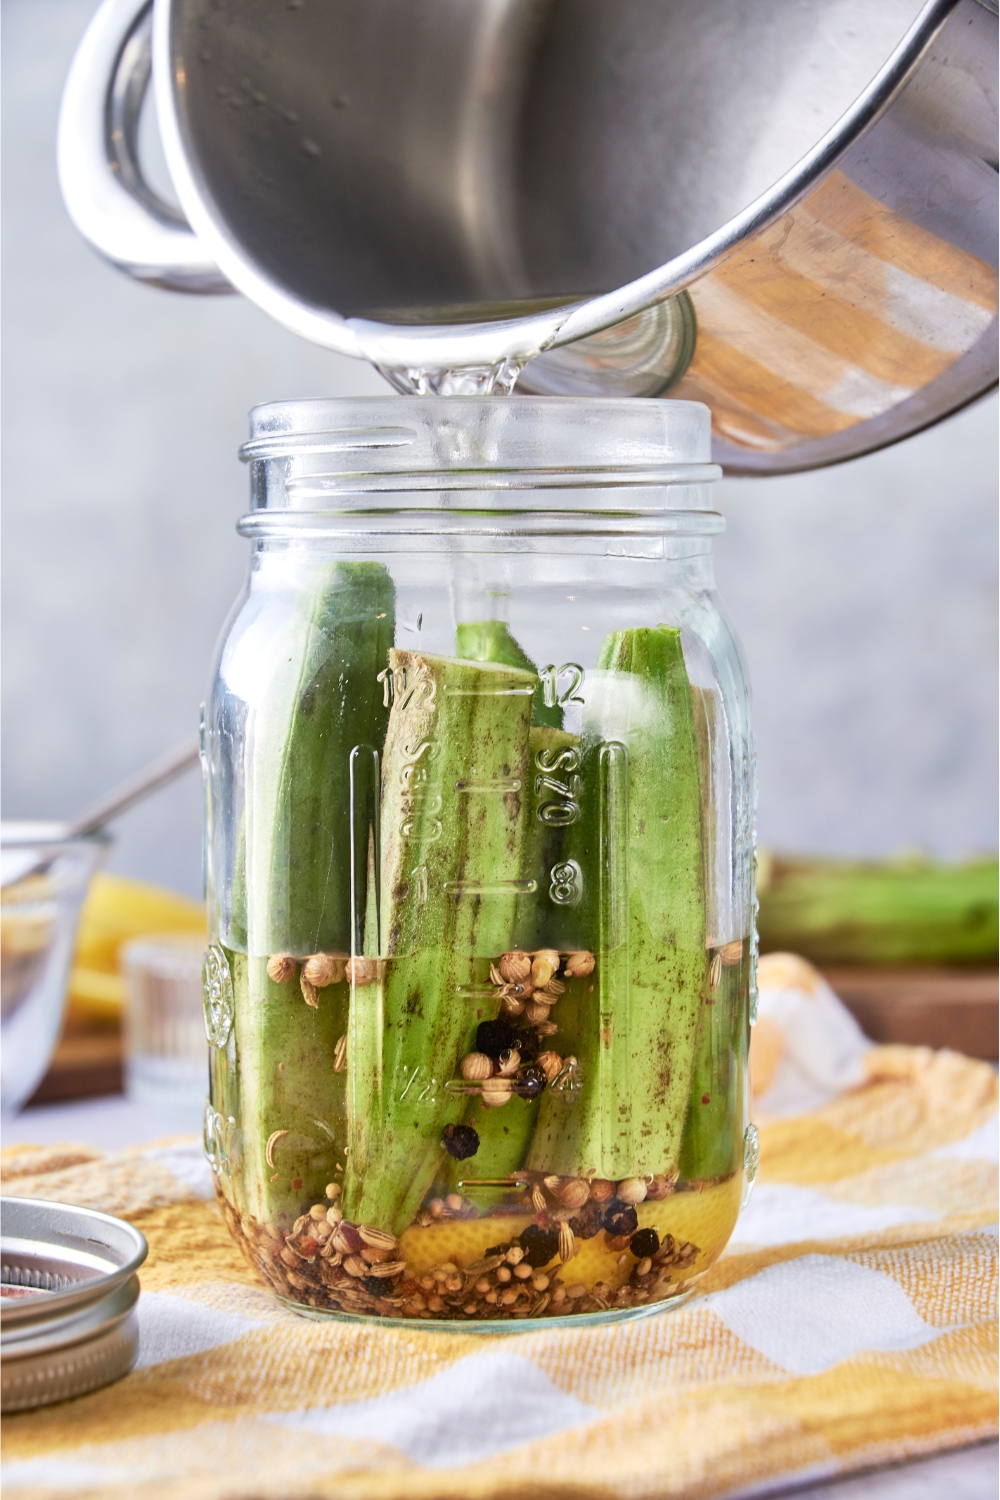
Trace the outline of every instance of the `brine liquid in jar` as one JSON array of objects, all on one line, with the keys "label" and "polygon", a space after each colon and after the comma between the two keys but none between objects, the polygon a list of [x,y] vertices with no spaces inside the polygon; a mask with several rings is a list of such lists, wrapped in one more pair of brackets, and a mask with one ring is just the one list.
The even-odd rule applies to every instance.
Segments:
[{"label": "brine liquid in jar", "polygon": [[[501,449],[544,434],[550,407],[666,406],[670,403],[510,402],[491,447],[480,429],[499,401],[421,398],[416,401],[287,404],[378,407],[386,437],[422,422],[443,488],[452,474],[435,443],[460,420],[476,425],[490,497],[440,508],[440,549],[430,553],[400,496],[379,544],[299,538],[299,515],[246,523],[260,540],[247,600],[224,643],[206,725],[212,942],[206,957],[205,991],[212,1078],[205,1142],[231,1229],[257,1268],[282,1299],[310,1313],[492,1325],[536,1318],[632,1315],[681,1298],[727,1243],[743,1196],[750,936],[748,736],[735,647],[709,604],[704,546],[622,558],[617,539],[580,550],[581,516],[525,554],[537,529],[509,499]],[[495,540],[482,541],[481,509],[517,509]],[[284,498],[307,443],[268,438],[293,456],[282,472]],[[398,437],[404,494],[417,458]],[[668,446],[660,412],[650,412],[648,442]],[[494,547],[496,588],[473,588]],[[374,446],[370,410],[357,445]],[[563,455],[557,451],[551,484],[562,483]]]}]

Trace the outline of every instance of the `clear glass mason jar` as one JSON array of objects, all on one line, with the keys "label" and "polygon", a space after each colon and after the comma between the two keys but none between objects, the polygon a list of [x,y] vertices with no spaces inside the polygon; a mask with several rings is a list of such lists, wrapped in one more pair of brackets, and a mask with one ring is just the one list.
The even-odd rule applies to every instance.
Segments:
[{"label": "clear glass mason jar", "polygon": [[753,959],[753,767],[748,690],[737,644],[714,595],[710,544],[723,521],[710,507],[709,411],[693,402],[427,397],[283,402],[255,409],[243,456],[250,466],[253,508],[239,528],[254,543],[249,581],[224,635],[204,727],[210,941],[204,973],[212,1067],[205,1144],[233,1234],[279,1297],[305,1313],[435,1321],[503,1331],[531,1318],[618,1319],[682,1298],[728,1241],[755,1161],[745,1082]]}]

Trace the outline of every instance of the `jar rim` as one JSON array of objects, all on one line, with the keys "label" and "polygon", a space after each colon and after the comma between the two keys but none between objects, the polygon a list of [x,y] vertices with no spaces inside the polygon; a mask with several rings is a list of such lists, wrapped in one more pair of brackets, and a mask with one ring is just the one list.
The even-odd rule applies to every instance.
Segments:
[{"label": "jar rim", "polygon": [[255,407],[250,414],[250,439],[240,448],[240,459],[253,465],[284,461],[283,494],[265,501],[280,508],[325,495],[379,491],[577,489],[706,484],[721,478],[721,469],[711,462],[710,411],[703,403],[662,399],[554,397],[412,396],[389,395],[382,397],[308,399],[273,402]]},{"label": "jar rim", "polygon": [[236,528],[241,535],[256,542],[276,541],[293,542],[331,541],[346,545],[362,543],[369,547],[389,544],[390,540],[425,551],[428,542],[436,546],[478,542],[497,547],[516,542],[555,547],[588,539],[607,545],[620,538],[660,543],[667,538],[710,538],[726,529],[722,514],[711,509],[674,508],[614,510],[604,505],[595,509],[579,504],[573,509],[547,509],[538,510],[461,507],[382,507],[369,505],[362,509],[258,509],[240,518]]}]

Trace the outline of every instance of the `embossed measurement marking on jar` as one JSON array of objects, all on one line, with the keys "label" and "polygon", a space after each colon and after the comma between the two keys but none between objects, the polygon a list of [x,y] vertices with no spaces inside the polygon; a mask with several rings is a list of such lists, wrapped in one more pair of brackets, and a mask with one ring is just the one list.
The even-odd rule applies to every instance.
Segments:
[{"label": "embossed measurement marking on jar", "polygon": [[[373,886],[375,934],[367,934],[371,947],[366,955],[366,931],[369,913],[367,874],[369,857],[377,870],[381,865],[381,823],[380,819],[381,755],[372,745],[355,745],[349,757],[351,957],[373,956],[381,952],[381,895],[378,882]],[[376,1026],[362,1024],[360,1007],[351,1002],[348,1021],[348,1051],[352,1064],[347,1080],[350,1093],[350,1125],[349,1148],[355,1168],[362,1173],[370,1169],[372,1138],[365,1126],[374,1113],[376,1118],[383,1105],[383,1062],[381,1042],[383,997],[381,984],[373,987],[371,1004],[378,1019]]]},{"label": "embossed measurement marking on jar", "polygon": [[521,778],[516,778],[486,780],[464,779],[455,781],[455,791],[466,793],[491,793],[504,794],[511,791],[516,792],[522,788]]},{"label": "embossed measurement marking on jar", "polygon": [[489,1001],[496,1001],[496,988],[491,985],[463,985],[459,984],[454,987],[456,996],[464,1000]]},{"label": "embossed measurement marking on jar", "polygon": [[411,707],[428,712],[434,707],[437,688],[436,680],[431,675],[425,663],[421,663],[411,677],[406,667],[385,668],[376,675],[376,681],[383,686],[383,706],[388,707],[394,702],[400,709]]},{"label": "embossed measurement marking on jar", "polygon": [[505,1188],[515,1188],[524,1187],[528,1181],[527,1177],[519,1176],[520,1177],[459,1179],[457,1183],[458,1190],[465,1191],[469,1189],[498,1187]]},{"label": "embossed measurement marking on jar", "polygon": [[401,1103],[409,1097],[408,1102],[436,1104],[438,1100],[437,1092],[438,1080],[432,1076],[427,1078],[422,1068],[417,1066],[408,1071],[405,1063],[400,1069],[406,1081],[396,1099]]},{"label": "embossed measurement marking on jar", "polygon": [[580,804],[583,788],[583,779],[576,773],[581,761],[580,751],[573,746],[557,750],[541,749],[535,757],[536,776],[534,786],[537,797],[547,790],[554,794],[552,798],[538,805],[536,815],[539,821],[550,826],[568,826],[578,821],[581,815]]},{"label": "embossed measurement marking on jar", "polygon": [[427,765],[438,758],[443,750],[439,740],[424,739],[413,746],[405,746],[403,750],[403,764],[399,778],[403,795],[401,801],[403,818],[399,831],[405,836],[412,835],[419,819],[433,819],[423,830],[423,843],[434,843],[443,836],[443,823],[436,815],[442,811],[443,801],[440,793],[431,794],[427,785],[430,779]]},{"label": "embossed measurement marking on jar", "polygon": [[[539,675],[543,685],[544,702],[548,707],[565,706],[572,703],[585,704],[585,699],[579,694],[585,680],[585,671],[578,663],[570,662],[557,667],[553,664],[549,664],[540,670]],[[561,692],[558,685],[561,678],[569,676],[570,683]]]},{"label": "embossed measurement marking on jar", "polygon": [[533,696],[534,688],[530,686],[526,687],[474,687],[466,688],[454,686],[446,682],[443,691],[454,696],[487,697],[506,696]]},{"label": "embossed measurement marking on jar", "polygon": [[[536,776],[534,785],[536,797],[547,791],[554,794],[536,807],[536,819],[550,827],[567,827],[579,821],[584,783],[578,771],[582,758],[577,747],[565,747],[559,750],[541,749],[535,757]],[[550,870],[549,896],[553,903],[562,906],[576,906],[583,896],[583,871],[575,859],[558,861]]]},{"label": "embossed measurement marking on jar", "polygon": [[448,893],[470,895],[532,895],[537,889],[537,882],[533,879],[527,880],[515,880],[484,883],[460,881],[442,881],[441,889]]},{"label": "embossed measurement marking on jar", "polygon": [[446,1093],[464,1097],[477,1097],[483,1095],[482,1083],[468,1081],[462,1078],[448,1080],[444,1085]]},{"label": "embossed measurement marking on jar", "polygon": [[599,786],[598,919],[601,960],[599,979],[600,1044],[598,1059],[598,1090],[603,1174],[614,1176],[617,1163],[632,1152],[630,1017],[629,897],[630,893],[628,819],[628,752],[625,744],[611,740],[602,745],[599,754]]},{"label": "embossed measurement marking on jar", "polygon": [[581,901],[583,890],[583,873],[578,861],[572,859],[556,863],[550,871],[549,897],[554,903],[561,906],[575,906]]},{"label": "embossed measurement marking on jar", "polygon": [[569,1056],[564,1061],[564,1066],[549,1086],[551,1091],[569,1095],[571,1100],[575,1099],[581,1094],[583,1086],[578,1063],[575,1057]]}]

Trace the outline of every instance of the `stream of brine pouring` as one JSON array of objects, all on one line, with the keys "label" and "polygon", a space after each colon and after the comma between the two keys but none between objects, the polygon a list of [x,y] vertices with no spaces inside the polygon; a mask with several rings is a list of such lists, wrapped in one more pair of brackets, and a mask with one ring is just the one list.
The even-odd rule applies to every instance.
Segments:
[{"label": "stream of brine pouring", "polygon": [[400,393],[406,395],[510,395],[527,359],[508,359],[493,365],[480,365],[448,369],[412,367],[396,368],[375,364],[381,375]]}]

